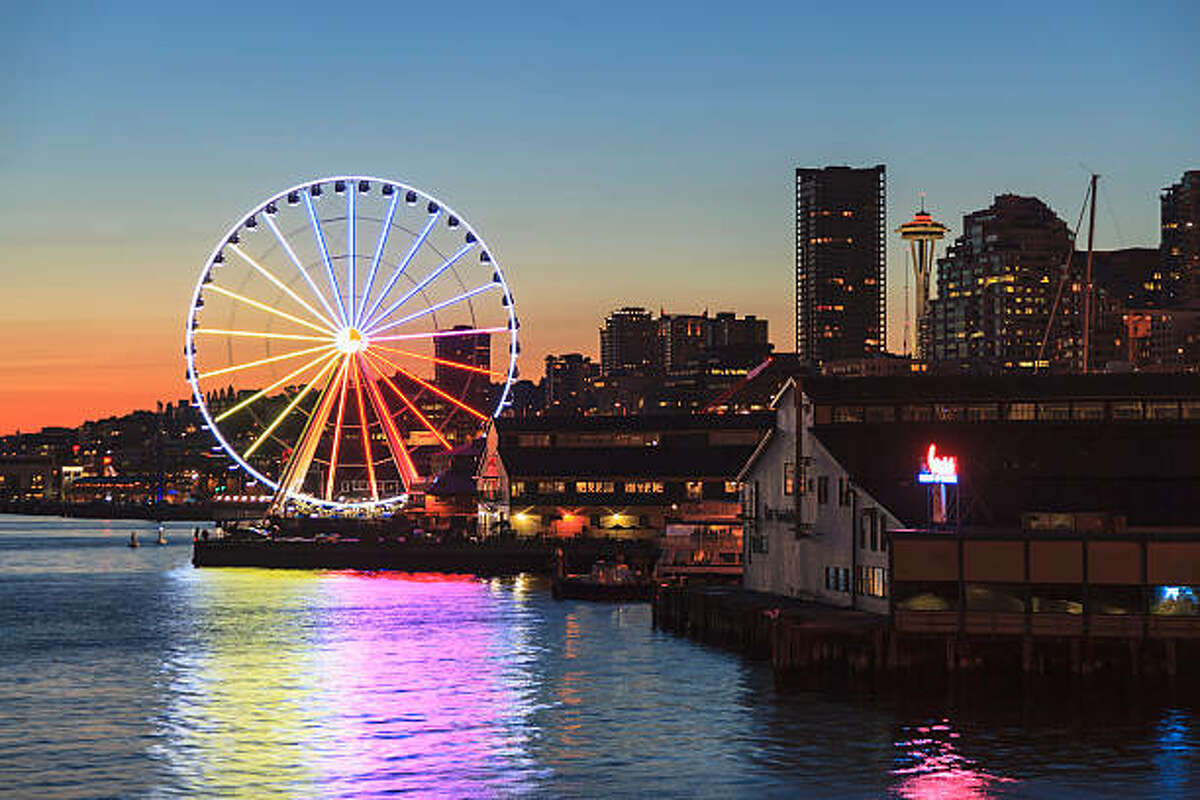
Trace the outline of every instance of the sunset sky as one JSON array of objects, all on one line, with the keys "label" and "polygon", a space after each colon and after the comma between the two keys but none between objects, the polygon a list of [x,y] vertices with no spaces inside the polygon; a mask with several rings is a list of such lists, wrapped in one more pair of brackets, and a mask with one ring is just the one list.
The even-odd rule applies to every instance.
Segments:
[{"label": "sunset sky", "polygon": [[[776,348],[790,351],[793,339],[793,167],[888,164],[889,229],[907,220],[924,189],[931,211],[957,233],[962,217],[1004,191],[1038,195],[1074,225],[1089,171],[1101,172],[1098,246],[1158,246],[1158,191],[1200,164],[1198,7],[1194,2],[945,4],[791,3],[705,7],[690,3],[526,4],[320,4],[264,3],[25,4],[8,8],[0,37],[8,63],[0,78],[0,243],[0,434],[79,422],[186,396],[181,328],[196,275],[217,238],[246,210],[285,186],[333,173],[375,174],[417,185],[457,207],[485,235],[507,268],[523,324],[523,373],[537,379],[546,352],[597,352],[597,329],[608,310],[630,304],[681,312],[732,310],[768,317]],[[906,263],[898,239],[889,250],[890,345],[900,348]]]}]

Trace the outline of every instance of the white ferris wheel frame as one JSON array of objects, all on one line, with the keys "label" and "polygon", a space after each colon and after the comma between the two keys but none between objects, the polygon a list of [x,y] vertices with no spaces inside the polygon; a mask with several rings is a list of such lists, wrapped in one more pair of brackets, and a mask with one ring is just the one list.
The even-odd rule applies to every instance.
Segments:
[{"label": "white ferris wheel frame", "polygon": [[[500,397],[490,416],[493,420],[511,405],[510,394],[517,373],[516,363],[519,355],[518,334],[519,326],[512,293],[499,260],[494,251],[462,215],[433,195],[400,181],[365,175],[337,175],[308,180],[283,190],[251,208],[229,227],[206,259],[193,292],[185,328],[184,354],[187,366],[187,379],[192,390],[195,406],[200,410],[206,426],[223,450],[240,468],[278,494],[279,484],[256,469],[227,441],[211,414],[199,384],[199,374],[196,367],[194,337],[203,289],[220,253],[231,244],[230,240],[251,218],[266,212],[268,206],[285,200],[293,192],[304,198],[310,217],[313,213],[309,191],[311,187],[345,182],[347,193],[353,195],[362,181],[379,186],[391,185],[399,198],[402,193],[415,193],[421,202],[432,203],[449,218],[454,218],[478,243],[481,251],[489,256],[489,264],[502,290],[508,319],[508,367]],[[364,510],[393,506],[407,501],[407,491],[392,497],[353,502],[329,500],[300,492],[288,492],[285,499],[334,510]],[[437,217],[431,213],[431,222],[416,239],[417,244],[408,255],[409,260],[420,247]],[[388,314],[378,315],[378,308],[387,292],[383,292],[364,319],[384,319]],[[330,261],[323,235],[314,223],[327,269]],[[342,306],[340,293],[334,292],[338,305]],[[354,254],[352,248],[349,257],[352,271]],[[393,327],[402,323],[403,319],[386,327]],[[368,298],[361,305],[366,312]],[[347,224],[355,225],[354,217]]]}]

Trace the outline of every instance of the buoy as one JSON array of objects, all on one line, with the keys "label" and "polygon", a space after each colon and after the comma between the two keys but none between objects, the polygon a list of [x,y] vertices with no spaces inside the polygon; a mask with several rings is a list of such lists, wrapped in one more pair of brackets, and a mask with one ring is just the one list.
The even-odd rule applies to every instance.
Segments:
[{"label": "buoy", "polygon": [[139,547],[136,535],[136,531],[131,531],[130,539],[127,545],[131,548],[135,548]]}]

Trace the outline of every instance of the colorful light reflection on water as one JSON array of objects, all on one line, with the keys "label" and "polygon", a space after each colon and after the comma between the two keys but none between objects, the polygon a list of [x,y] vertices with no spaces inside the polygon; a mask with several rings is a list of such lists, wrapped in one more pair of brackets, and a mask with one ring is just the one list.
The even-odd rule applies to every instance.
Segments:
[{"label": "colorful light reflection on water", "polygon": [[1020,704],[962,710],[944,698],[847,696],[827,691],[779,690],[767,666],[652,630],[648,607],[557,603],[539,580],[290,571],[194,570],[188,563],[187,526],[171,528],[169,547],[125,548],[132,523],[0,519],[0,797],[367,797],[400,794],[441,797],[991,797],[1197,796],[1197,714],[1186,707],[1023,709]]},{"label": "colorful light reflection on water", "polygon": [[[533,681],[507,657],[529,633],[522,604],[527,578],[501,582],[449,576],[223,570],[180,573],[201,620],[222,620],[197,630],[195,651],[179,654],[168,668],[174,675],[173,695],[182,699],[166,715],[172,734],[170,746],[182,785],[230,796],[261,796],[266,793],[348,796],[414,791],[453,798],[503,793],[530,782],[537,767],[523,746],[530,699],[523,689]],[[503,592],[509,603],[496,603],[496,593]]]},{"label": "colorful light reflection on water", "polygon": [[952,729],[948,719],[944,718],[934,724],[923,725],[907,730],[911,737],[895,741],[896,759],[900,765],[892,771],[899,781],[892,789],[893,795],[910,800],[981,800],[995,796],[993,791],[998,784],[1013,784],[1014,780],[990,774],[982,769],[971,759],[959,752],[956,741],[961,735]]}]

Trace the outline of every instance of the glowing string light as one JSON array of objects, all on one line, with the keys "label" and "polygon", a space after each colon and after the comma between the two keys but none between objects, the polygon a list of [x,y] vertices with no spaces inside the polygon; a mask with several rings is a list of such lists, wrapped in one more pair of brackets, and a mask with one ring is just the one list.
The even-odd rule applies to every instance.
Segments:
[{"label": "glowing string light", "polygon": [[386,242],[390,231],[394,215],[401,193],[398,191],[394,193],[382,226],[369,273],[362,295],[360,303],[354,318],[356,327],[361,323],[363,312],[369,299],[380,261],[386,246]]},{"label": "glowing string light", "polygon": [[260,435],[250,447],[242,454],[244,458],[249,458],[257,449],[295,408],[311,391],[316,384],[328,373],[335,361],[329,360],[318,373],[292,400],[266,429]]},{"label": "glowing string light", "polygon": [[244,296],[215,284],[211,284],[208,288],[210,290],[268,312],[319,332],[326,333],[333,335],[333,330],[310,322],[268,305]]},{"label": "glowing string light", "polygon": [[370,310],[363,316],[368,320],[373,319],[373,315],[407,267],[432,230],[441,213],[440,210],[431,215],[424,228],[410,246],[405,255],[373,304]]},{"label": "glowing string light", "polygon": [[366,466],[373,499],[378,500],[378,493],[366,419],[362,390],[364,376],[360,365],[357,364],[355,385],[360,427],[362,434],[362,441]]},{"label": "glowing string light", "polygon": [[299,375],[317,365],[333,359],[338,353],[330,352],[311,361],[272,384],[231,407],[215,417],[213,421],[218,422],[222,421],[238,411],[250,405],[277,388],[285,385]]},{"label": "glowing string light", "polygon": [[488,419],[487,415],[480,412],[432,384],[425,381],[416,375],[401,367],[382,355],[375,356],[401,374],[467,412],[482,420]]},{"label": "glowing string light", "polygon": [[503,374],[481,367],[438,357],[425,355],[420,353],[375,345],[374,349],[418,359],[484,375],[497,378],[504,378]]},{"label": "glowing string light", "polygon": [[329,329],[334,329],[338,326],[315,309],[278,278],[252,258],[236,245],[229,245],[230,249],[271,282],[319,320]]},{"label": "glowing string light", "polygon": [[380,327],[375,328],[367,333],[372,334],[391,329],[442,309],[446,307],[468,299],[492,288],[499,288],[499,284],[493,283],[488,283],[449,299],[445,300],[413,313]]},{"label": "glowing string light", "polygon": [[468,252],[475,247],[475,243],[467,243],[419,282],[411,288],[398,300],[393,303],[385,310],[376,314],[367,324],[368,329],[374,329],[379,323],[387,318],[406,302],[421,291],[456,263]]},{"label": "glowing string light", "polygon": [[371,365],[377,370],[380,378],[418,419],[434,436],[445,449],[450,450],[452,446],[437,429],[400,389],[379,369],[378,364],[371,360]]},{"label": "glowing string light", "polygon": [[321,252],[324,264],[331,287],[340,315],[343,325],[349,322],[336,276],[334,272],[323,232],[318,221],[309,191],[299,192],[304,200],[313,231]]},{"label": "glowing string light", "polygon": [[295,252],[290,244],[282,234],[270,214],[263,214],[268,225],[298,271],[303,277],[328,314],[329,318],[337,317],[336,313],[330,305],[324,294],[318,287],[308,271],[304,268]]},{"label": "glowing string light", "polygon": [[207,372],[196,375],[199,380],[246,369],[326,350],[334,346],[327,344],[262,359],[255,361],[247,362]]}]

